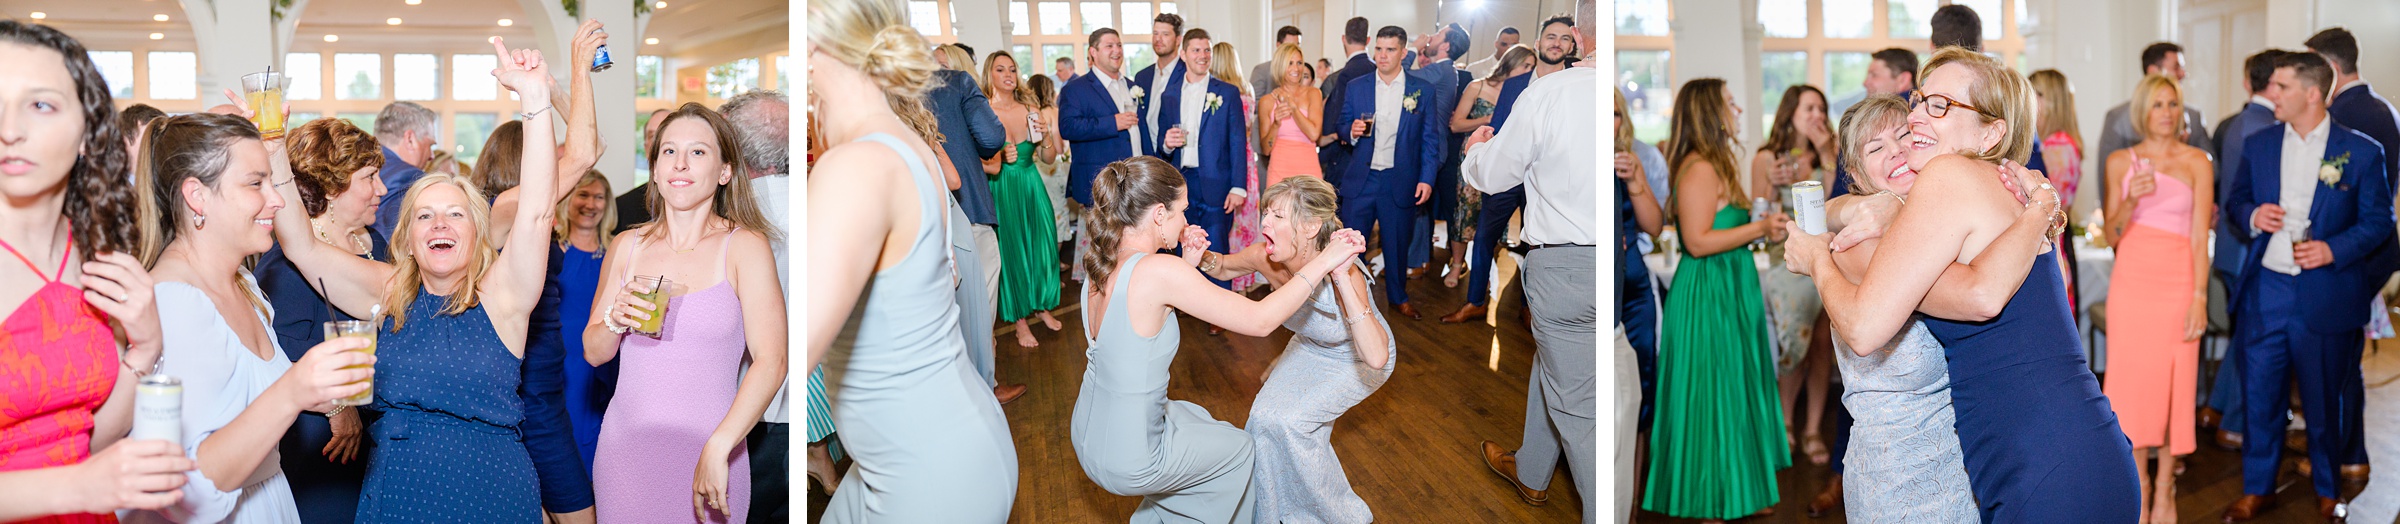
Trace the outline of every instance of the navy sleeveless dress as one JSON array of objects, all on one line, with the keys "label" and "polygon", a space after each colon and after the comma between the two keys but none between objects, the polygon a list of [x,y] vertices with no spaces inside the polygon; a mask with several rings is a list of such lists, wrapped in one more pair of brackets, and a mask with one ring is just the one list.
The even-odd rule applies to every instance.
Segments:
[{"label": "navy sleeveless dress", "polygon": [[524,414],[518,392],[521,359],[507,350],[481,304],[455,316],[440,314],[448,298],[421,291],[408,311],[406,327],[394,332],[388,318],[379,336],[373,401],[368,408],[382,414],[366,430],[377,450],[368,464],[364,489],[357,509],[358,522],[541,522],[542,512],[540,488],[521,430]]},{"label": "navy sleeveless dress", "polygon": [[2039,256],[2021,287],[1998,317],[1985,322],[1960,322],[1926,317],[1928,330],[1946,347],[1958,433],[1972,487],[1984,522],[2135,522],[2139,514],[2140,492],[2131,447],[2086,360],[2056,256]]}]

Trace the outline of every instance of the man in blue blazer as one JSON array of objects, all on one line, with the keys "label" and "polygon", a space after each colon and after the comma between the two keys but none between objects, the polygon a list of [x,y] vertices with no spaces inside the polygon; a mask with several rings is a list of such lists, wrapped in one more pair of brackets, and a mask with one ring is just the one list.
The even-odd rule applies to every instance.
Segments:
[{"label": "man in blue blazer", "polygon": [[1430,205],[1419,207],[1413,228],[1416,234],[1409,262],[1411,278],[1420,276],[1429,265],[1435,219],[1446,220],[1455,198],[1443,198],[1456,193],[1458,171],[1451,168],[1460,154],[1450,139],[1451,135],[1447,121],[1462,94],[1461,72],[1453,60],[1466,49],[1468,42],[1464,31],[1452,24],[1441,27],[1439,31],[1429,36],[1423,57],[1430,62],[1407,73],[1435,87],[1429,96],[1433,98],[1433,113],[1439,121],[1436,125],[1441,129],[1442,138],[1432,144],[1439,150],[1433,200]]},{"label": "man in blue blazer", "polygon": [[1346,95],[1334,129],[1344,130],[1344,141],[1354,148],[1339,192],[1341,217],[1346,227],[1366,232],[1380,221],[1385,292],[1394,312],[1414,319],[1423,317],[1408,301],[1405,276],[1410,249],[1415,249],[1413,228],[1416,208],[1429,202],[1435,175],[1440,165],[1438,142],[1444,139],[1448,115],[1433,115],[1436,87],[1404,73],[1401,61],[1408,40],[1404,29],[1388,25],[1377,32],[1372,53],[1377,69],[1368,76],[1352,80],[1345,89]]},{"label": "man in blue blazer", "polygon": [[1087,53],[1090,72],[1067,82],[1062,88],[1058,132],[1069,144],[1072,160],[1069,168],[1068,191],[1071,198],[1083,206],[1091,206],[1091,186],[1098,173],[1110,163],[1130,158],[1139,153],[1139,117],[1130,92],[1129,80],[1122,75],[1123,53],[1120,35],[1112,28],[1100,28],[1087,36]]},{"label": "man in blue blazer", "polygon": [[[2258,513],[2275,487],[2287,425],[2285,376],[2295,376],[2307,426],[2312,477],[2322,515],[2330,516],[2340,503],[2335,461],[2349,451],[2342,435],[2361,419],[2361,404],[2340,399],[2364,397],[2360,362],[2370,302],[2383,280],[2367,254],[2394,235],[2393,197],[2383,149],[2369,137],[2332,121],[2324,108],[2333,74],[2318,54],[2293,52],[2280,60],[2270,81],[2279,92],[2274,113],[2283,123],[2248,137],[2238,180],[2225,200],[2225,213],[2246,218],[2254,237],[2233,297],[2239,312],[2235,334],[2241,345],[2248,433],[2244,443],[2244,495],[2225,513],[2228,521],[2250,520]],[[2287,150],[2307,155],[2287,163]]]},{"label": "man in blue blazer", "polygon": [[[2252,55],[2245,60],[2246,86],[2251,95],[2248,104],[2214,128],[2220,157],[2217,166],[2216,195],[2230,195],[2245,157],[2247,136],[2276,125],[2273,101],[2278,95],[2270,82],[2275,66],[2287,51],[2270,49]],[[2217,444],[2238,449],[2246,426],[2241,393],[2239,344],[2230,344],[2202,416],[2204,428],[2211,411],[2216,414]],[[2244,258],[2252,239],[2246,218],[2219,212],[2215,227],[2216,240],[2212,260],[2212,273],[2229,295],[2241,272]],[[2236,312],[2231,304],[2212,304],[2212,308],[2222,307],[2230,319]]]},{"label": "man in blue blazer", "polygon": [[[1321,115],[1336,115],[1344,108],[1343,102],[1351,81],[1375,74],[1376,64],[1366,52],[1371,40],[1370,25],[1365,17],[1353,17],[1346,22],[1342,42],[1348,56],[1340,68],[1326,75],[1333,88],[1325,98]],[[1338,189],[1343,185],[1342,174],[1346,172],[1353,151],[1347,140],[1342,140],[1344,130],[1326,126],[1319,141],[1321,167],[1327,181]]]},{"label": "man in blue blazer", "polygon": [[[1164,94],[1181,90],[1186,68],[1182,56],[1180,44],[1183,31],[1183,18],[1170,12],[1154,17],[1151,40],[1152,48],[1159,61],[1133,74],[1132,92],[1142,124],[1139,131],[1142,150],[1136,154],[1158,155],[1163,148],[1164,128],[1161,123]],[[1204,68],[1198,72],[1208,74]]]},{"label": "man in blue blazer", "polygon": [[[1211,245],[1234,251],[1228,235],[1232,229],[1233,215],[1251,195],[1247,194],[1248,166],[1248,135],[1239,86],[1209,76],[1212,59],[1210,35],[1203,29],[1194,28],[1182,35],[1183,63],[1188,65],[1184,78],[1179,79],[1180,89],[1159,95],[1163,150],[1158,156],[1179,168],[1185,178],[1189,202],[1186,213],[1187,222],[1206,230]],[[1228,281],[1211,279],[1222,287],[1231,288]]]},{"label": "man in blue blazer", "polygon": [[[2306,42],[2307,47],[2325,58],[2334,71],[2333,93],[2328,110],[2334,122],[2369,136],[2386,150],[2387,184],[2398,185],[2392,178],[2400,175],[2400,155],[2388,154],[2400,145],[2400,112],[2359,77],[2357,40],[2345,28],[2335,27],[2320,31]],[[2363,433],[2356,424],[2345,424],[2343,428],[2355,430],[2339,436],[2348,442],[2345,455],[2336,457],[2345,478],[2362,481],[2368,477],[2366,448]],[[2386,238],[2384,243],[2368,255],[2375,274],[2370,275],[2371,285],[2381,287],[2395,270],[2400,270],[2400,239]],[[2364,403],[2364,397],[2344,397],[2345,402]]]}]

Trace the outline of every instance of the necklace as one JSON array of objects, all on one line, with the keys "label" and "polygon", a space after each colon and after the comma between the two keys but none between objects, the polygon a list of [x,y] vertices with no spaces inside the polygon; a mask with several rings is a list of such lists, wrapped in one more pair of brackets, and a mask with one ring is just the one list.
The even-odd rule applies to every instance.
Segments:
[{"label": "necklace", "polygon": [[[371,239],[359,231],[354,231],[345,235],[350,242],[349,249],[352,254],[359,255],[368,254],[371,250]],[[341,244],[334,242],[324,228],[323,222],[319,219],[311,219],[311,226],[316,236],[321,242],[338,247],[346,247]]]}]

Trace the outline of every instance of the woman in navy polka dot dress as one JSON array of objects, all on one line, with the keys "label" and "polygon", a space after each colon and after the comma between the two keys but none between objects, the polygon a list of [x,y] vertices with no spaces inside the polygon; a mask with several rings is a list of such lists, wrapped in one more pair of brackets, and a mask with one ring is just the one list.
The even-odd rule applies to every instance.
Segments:
[{"label": "woman in navy polka dot dress", "polygon": [[[391,244],[393,262],[388,264],[345,254],[309,239],[305,218],[288,206],[275,222],[285,252],[309,280],[320,283],[331,304],[358,317],[381,319],[377,376],[371,409],[382,415],[366,431],[377,451],[369,462],[357,515],[357,522],[542,522],[539,482],[522,438],[523,411],[517,393],[530,316],[543,287],[554,207],[526,205],[515,213],[504,235],[491,235],[488,201],[467,179],[447,175],[428,175],[408,189]],[[546,68],[536,50],[511,51],[494,39],[502,68],[493,74],[520,99],[524,134],[518,202],[551,202],[569,189],[560,186]],[[293,185],[278,185],[287,198],[297,198]],[[278,180],[289,180],[288,165],[278,165]],[[494,246],[486,237],[504,237],[505,244]]]}]

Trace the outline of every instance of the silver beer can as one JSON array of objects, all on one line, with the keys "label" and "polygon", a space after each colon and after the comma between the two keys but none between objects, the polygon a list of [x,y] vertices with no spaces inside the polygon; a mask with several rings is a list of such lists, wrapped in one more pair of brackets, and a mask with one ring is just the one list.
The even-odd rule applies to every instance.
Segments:
[{"label": "silver beer can", "polygon": [[183,386],[178,378],[154,372],[138,381],[134,420],[129,438],[136,440],[156,439],[172,442],[181,448],[181,409]]},{"label": "silver beer can", "polygon": [[1827,229],[1825,213],[1825,191],[1822,183],[1817,181],[1803,181],[1791,185],[1794,218],[1803,232],[1812,235],[1825,234]]}]

